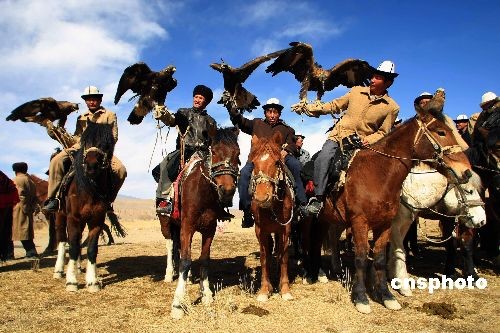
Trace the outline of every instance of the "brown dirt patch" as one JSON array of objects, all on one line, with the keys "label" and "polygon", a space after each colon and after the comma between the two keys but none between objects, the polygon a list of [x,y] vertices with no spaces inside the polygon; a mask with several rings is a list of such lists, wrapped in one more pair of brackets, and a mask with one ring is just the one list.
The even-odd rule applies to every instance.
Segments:
[{"label": "brown dirt patch", "polygon": [[[0,268],[0,292],[2,303],[0,310],[0,332],[64,332],[71,330],[84,332],[337,332],[498,332],[497,318],[499,311],[500,279],[489,266],[480,266],[480,276],[486,278],[488,285],[487,289],[437,290],[431,295],[425,290],[415,290],[413,297],[407,298],[394,294],[404,308],[393,313],[372,300],[372,314],[362,315],[354,309],[343,281],[330,281],[326,284],[302,285],[295,262],[290,265],[291,290],[295,300],[285,302],[275,292],[266,303],[257,303],[255,293],[259,285],[260,265],[257,240],[253,229],[240,229],[240,219],[231,221],[224,233],[217,234],[213,243],[210,275],[211,287],[215,294],[214,302],[208,307],[198,303],[199,293],[196,264],[194,268],[194,283],[188,286],[187,316],[179,321],[172,320],[169,314],[176,283],[165,283],[163,279],[165,268],[165,243],[160,232],[159,223],[154,217],[153,200],[124,200],[116,202],[115,210],[121,217],[128,234],[126,238],[116,238],[117,245],[99,247],[98,273],[105,287],[98,293],[92,294],[82,289],[75,293],[65,292],[64,281],[51,278],[56,256],[41,258],[38,270],[32,270],[32,263],[24,258],[24,251],[18,241],[14,252],[17,259]],[[443,271],[444,253],[442,248],[426,244],[422,259],[411,260],[410,271],[416,277],[430,277]],[[444,319],[441,314],[431,315],[421,310],[425,307],[431,309],[426,303],[447,304],[439,309],[452,313],[453,318]],[[47,243],[47,228],[42,224],[36,231],[35,242],[40,253]],[[193,242],[193,258],[198,258],[200,249],[200,236],[196,235]],[[80,288],[84,283],[84,274],[79,274]]]}]

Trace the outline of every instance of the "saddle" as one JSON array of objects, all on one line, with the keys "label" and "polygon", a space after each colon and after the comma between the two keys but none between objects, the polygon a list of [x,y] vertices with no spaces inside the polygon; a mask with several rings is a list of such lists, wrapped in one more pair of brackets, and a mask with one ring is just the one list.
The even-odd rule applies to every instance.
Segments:
[{"label": "saddle", "polygon": [[[169,191],[169,198],[173,204],[173,208],[172,212],[171,217],[175,219],[180,219],[181,205],[181,200],[182,186],[183,182],[186,178],[193,170],[195,166],[202,162],[203,157],[201,152],[195,152],[184,165],[184,168],[181,169],[177,176],[173,173],[173,177],[175,180],[172,184]],[[169,178],[171,175],[171,169],[169,169]],[[176,158],[171,158],[174,160]]]}]

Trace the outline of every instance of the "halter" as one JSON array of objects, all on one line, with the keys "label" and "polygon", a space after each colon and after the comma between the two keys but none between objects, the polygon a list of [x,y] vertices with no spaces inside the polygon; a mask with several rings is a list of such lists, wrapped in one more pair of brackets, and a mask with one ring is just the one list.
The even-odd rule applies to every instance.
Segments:
[{"label": "halter", "polygon": [[427,124],[423,122],[420,118],[416,118],[417,122],[419,126],[419,128],[416,134],[414,141],[413,146],[416,146],[420,139],[425,135],[432,145],[437,154],[435,155],[435,159],[438,163],[442,163],[442,160],[444,156],[462,152],[462,148],[457,144],[456,145],[442,146],[431,134],[427,127],[429,125],[434,122],[436,118],[431,119]]}]

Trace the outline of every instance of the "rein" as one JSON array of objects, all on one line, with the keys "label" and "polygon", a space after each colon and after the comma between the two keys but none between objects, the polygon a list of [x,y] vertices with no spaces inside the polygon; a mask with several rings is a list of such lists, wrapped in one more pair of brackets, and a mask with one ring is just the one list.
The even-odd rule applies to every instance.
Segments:
[{"label": "rein", "polygon": [[427,127],[430,124],[436,119],[434,118],[427,124],[423,123],[420,119],[416,118],[419,128],[414,138],[413,147],[419,142],[421,138],[425,135],[431,143],[436,153],[435,157],[430,159],[419,159],[402,157],[389,154],[375,149],[369,146],[365,146],[363,147],[386,157],[392,158],[400,160],[406,160],[416,162],[433,162],[437,163],[441,165],[443,164],[442,160],[444,155],[449,155],[463,151],[459,145],[443,146],[431,135]]}]

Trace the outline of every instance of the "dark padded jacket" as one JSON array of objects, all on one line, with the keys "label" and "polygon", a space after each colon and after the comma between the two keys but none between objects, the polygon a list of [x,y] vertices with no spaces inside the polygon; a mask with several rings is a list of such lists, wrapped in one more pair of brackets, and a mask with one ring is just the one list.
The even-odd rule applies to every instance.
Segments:
[{"label": "dark padded jacket", "polygon": [[[179,127],[180,133],[184,134],[187,131],[185,138],[185,146],[190,150],[208,150],[211,143],[211,139],[215,134],[217,130],[217,122],[208,114],[206,110],[199,110],[192,108],[180,108],[175,114],[175,125]],[[179,134],[176,145],[176,149],[180,149],[180,134]]]}]

